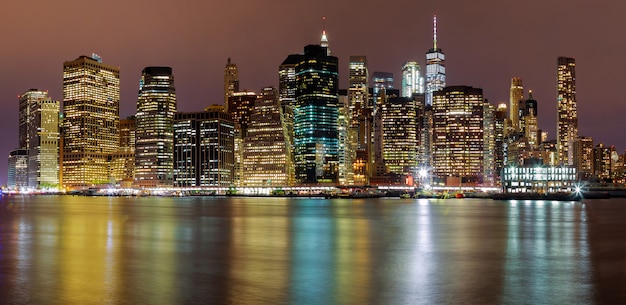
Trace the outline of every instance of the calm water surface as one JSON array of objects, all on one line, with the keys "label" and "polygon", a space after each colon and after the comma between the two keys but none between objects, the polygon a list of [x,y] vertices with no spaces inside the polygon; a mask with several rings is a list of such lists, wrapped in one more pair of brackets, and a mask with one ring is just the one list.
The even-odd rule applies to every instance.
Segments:
[{"label": "calm water surface", "polygon": [[184,198],[126,198],[55,196],[5,197],[0,200],[0,304],[462,304],[626,304],[626,199],[588,200],[583,202],[499,201],[476,199],[425,200],[409,199],[325,200],[321,199],[188,197]]}]

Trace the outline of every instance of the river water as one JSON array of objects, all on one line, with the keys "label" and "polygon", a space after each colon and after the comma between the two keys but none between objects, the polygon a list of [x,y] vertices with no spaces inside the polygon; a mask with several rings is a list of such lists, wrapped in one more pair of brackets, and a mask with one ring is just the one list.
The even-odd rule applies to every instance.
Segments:
[{"label": "river water", "polygon": [[184,198],[137,197],[15,196],[0,198],[0,304],[626,304],[626,200],[618,199],[575,202],[530,201],[497,201],[485,199],[341,199],[188,197]]}]

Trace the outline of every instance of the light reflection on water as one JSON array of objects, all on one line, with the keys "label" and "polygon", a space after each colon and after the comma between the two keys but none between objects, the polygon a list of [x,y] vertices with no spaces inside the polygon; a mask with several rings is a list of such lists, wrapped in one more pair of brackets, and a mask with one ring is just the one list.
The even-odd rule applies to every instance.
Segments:
[{"label": "light reflection on water", "polygon": [[129,198],[40,196],[4,198],[0,201],[0,298],[10,304],[285,304],[431,304],[454,303],[509,304],[529,303],[578,304],[624,300],[625,268],[624,233],[626,216],[625,201],[599,201],[596,205],[567,202],[531,201],[375,199],[370,200],[269,198]]}]

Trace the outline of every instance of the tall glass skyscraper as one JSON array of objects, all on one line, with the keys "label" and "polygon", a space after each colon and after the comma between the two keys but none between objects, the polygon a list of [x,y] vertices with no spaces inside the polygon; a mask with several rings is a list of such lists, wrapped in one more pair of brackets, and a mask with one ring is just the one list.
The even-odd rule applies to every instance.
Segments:
[{"label": "tall glass skyscraper", "polygon": [[59,152],[59,120],[60,106],[58,101],[54,101],[48,96],[48,92],[35,89],[31,89],[19,96],[20,124],[19,132],[20,146],[28,151],[28,186],[31,188],[59,188],[59,164],[58,160]]},{"label": "tall glass skyscraper", "polygon": [[142,72],[139,88],[139,97],[137,103],[135,140],[135,179],[137,185],[148,187],[173,186],[173,173],[174,163],[173,159],[174,147],[174,138],[173,123],[177,108],[177,102],[174,83],[171,67],[146,67]]},{"label": "tall glass skyscraper", "polygon": [[296,65],[296,103],[294,109],[294,137],[296,172],[296,178],[298,182],[307,184],[318,183],[337,183],[338,141],[337,125],[338,115],[338,58],[328,55],[327,48],[319,45],[309,45],[304,48],[304,54]]},{"label": "tall glass skyscraper", "polygon": [[523,92],[522,79],[518,77],[513,77],[511,80],[510,93],[509,108],[510,112],[509,117],[511,122],[510,129],[506,133],[511,134],[521,132],[520,126],[520,122],[521,112],[523,110],[520,106],[522,102],[523,96]]},{"label": "tall glass skyscraper", "polygon": [[578,122],[577,115],[575,62],[575,58],[563,57],[558,57],[557,64],[557,138],[558,163],[561,165],[573,165],[573,152],[570,148],[575,140],[578,136]]},{"label": "tall glass skyscraper", "polygon": [[420,67],[418,63],[413,61],[410,61],[405,63],[402,67],[402,96],[411,98],[414,93],[424,94],[424,80],[420,72]]},{"label": "tall glass skyscraper", "polygon": [[443,89],[446,85],[445,56],[441,48],[438,48],[437,43],[437,19],[435,15],[433,25],[434,25],[433,40],[433,48],[426,53],[426,105],[432,105],[433,101],[433,92]]},{"label": "tall glass skyscraper", "polygon": [[71,188],[84,188],[109,182],[108,161],[109,155],[119,149],[119,100],[120,94],[119,67],[104,64],[99,56],[95,55],[91,57],[81,56],[75,60],[64,63],[63,78],[63,106],[64,116],[62,126],[63,147],[61,156],[62,174],[62,185]]}]

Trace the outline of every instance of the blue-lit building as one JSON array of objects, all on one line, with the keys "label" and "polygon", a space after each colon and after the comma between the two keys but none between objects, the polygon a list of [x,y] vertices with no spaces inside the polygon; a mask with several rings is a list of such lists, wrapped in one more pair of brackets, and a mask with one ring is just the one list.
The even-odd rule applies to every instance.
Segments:
[{"label": "blue-lit building", "polygon": [[437,43],[437,20],[435,15],[434,19],[433,46],[426,54],[426,105],[432,105],[433,101],[433,93],[446,87],[445,56],[441,48],[438,48]]},{"label": "blue-lit building", "polygon": [[294,137],[296,180],[300,183],[306,184],[329,183],[337,183],[338,175],[338,77],[338,58],[328,54],[327,48],[319,45],[309,45],[304,48],[304,54],[300,55],[295,67],[296,75],[296,99],[294,107]]}]

